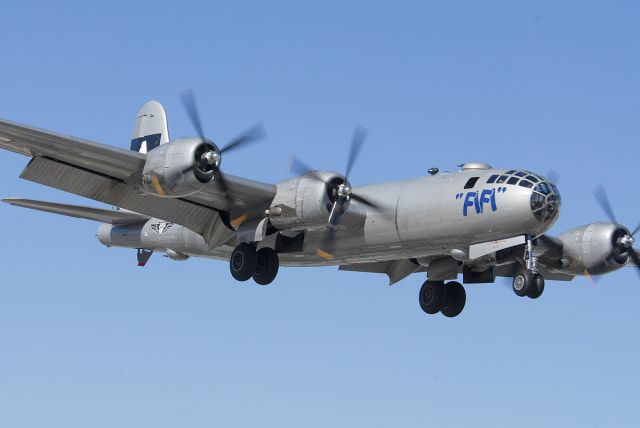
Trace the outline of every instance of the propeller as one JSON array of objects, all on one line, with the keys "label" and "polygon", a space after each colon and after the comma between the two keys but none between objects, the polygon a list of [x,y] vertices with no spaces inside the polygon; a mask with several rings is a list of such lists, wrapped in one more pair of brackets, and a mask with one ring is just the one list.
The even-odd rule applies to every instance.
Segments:
[{"label": "propeller", "polygon": [[332,205],[327,223],[317,251],[318,255],[328,260],[332,260],[335,256],[332,254],[335,238],[335,232],[338,228],[338,224],[348,209],[349,201],[353,199],[379,212],[383,213],[382,207],[378,204],[368,199],[361,195],[354,193],[348,179],[366,138],[367,133],[365,129],[361,127],[356,127],[352,138],[345,171],[344,179],[334,179],[327,181],[314,170],[303,162],[296,158],[292,158],[290,164],[290,171],[300,175],[306,175],[325,184],[331,196]]},{"label": "propeller", "polygon": [[221,148],[218,148],[211,140],[206,138],[199,112],[196,102],[195,95],[192,89],[186,89],[180,95],[182,102],[193,127],[199,137],[205,144],[196,150],[196,166],[204,172],[213,171],[215,181],[223,192],[226,200],[230,203],[232,202],[229,192],[229,186],[224,174],[220,171],[220,166],[222,159],[222,154],[233,151],[265,138],[266,133],[262,124],[257,124],[247,130],[233,139]]},{"label": "propeller", "polygon": [[[640,273],[640,258],[638,252],[632,247],[635,242],[634,236],[640,229],[640,225],[638,225],[630,234],[627,230],[615,237],[614,247],[617,252],[621,255],[627,254],[631,259]],[[594,194],[596,199],[612,223],[619,224],[616,218],[615,214],[603,185],[600,185],[595,189]]]},{"label": "propeller", "polygon": [[546,177],[548,181],[557,186],[560,180],[560,176],[558,172],[551,168],[550,168],[547,173]]}]

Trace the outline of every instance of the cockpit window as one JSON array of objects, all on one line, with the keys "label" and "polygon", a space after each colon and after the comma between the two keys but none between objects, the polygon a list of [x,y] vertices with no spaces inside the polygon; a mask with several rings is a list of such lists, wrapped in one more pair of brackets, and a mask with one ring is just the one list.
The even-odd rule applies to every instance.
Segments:
[{"label": "cockpit window", "polygon": [[556,194],[559,201],[561,201],[561,196],[557,188],[554,184],[551,183],[550,185],[552,189],[555,193]]},{"label": "cockpit window", "polygon": [[533,176],[533,175],[529,175],[525,178],[535,183],[539,182],[539,179]]},{"label": "cockpit window", "polygon": [[544,181],[534,186],[530,200],[530,205],[534,215],[538,220],[546,222],[555,218],[559,211],[560,202],[560,197],[555,186],[545,181]]},{"label": "cockpit window", "polygon": [[515,170],[511,170],[509,171],[508,171],[504,174],[511,175],[515,173],[517,172]]},{"label": "cockpit window", "polygon": [[487,180],[487,184],[488,183],[490,184],[495,182],[498,177],[498,175],[493,175]]},{"label": "cockpit window", "polygon": [[551,193],[551,191],[550,187],[544,182],[537,185],[534,190],[539,192],[543,194],[543,195],[547,195]]},{"label": "cockpit window", "polygon": [[507,176],[505,175],[500,176],[497,180],[496,183],[503,183],[507,180]]},{"label": "cockpit window", "polygon": [[507,184],[514,185],[518,182],[519,179],[516,177],[510,177],[507,182]]},{"label": "cockpit window", "polygon": [[471,177],[467,182],[464,187],[464,189],[470,189],[474,187],[479,178],[480,177]]},{"label": "cockpit window", "polygon": [[519,171],[514,175],[518,177],[523,177],[527,175],[527,173],[522,171]]},{"label": "cockpit window", "polygon": [[531,188],[533,187],[533,183],[530,182],[525,180],[521,180],[523,181],[520,181],[519,185],[526,188]]}]

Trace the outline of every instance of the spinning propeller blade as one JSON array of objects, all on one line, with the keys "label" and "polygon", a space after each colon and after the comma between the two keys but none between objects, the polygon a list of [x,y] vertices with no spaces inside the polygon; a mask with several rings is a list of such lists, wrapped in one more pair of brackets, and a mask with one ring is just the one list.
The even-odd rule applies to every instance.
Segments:
[{"label": "spinning propeller blade", "polygon": [[352,140],[346,168],[345,177],[345,181],[347,181],[352,169],[355,162],[360,152],[366,138],[367,132],[364,128],[358,126],[355,128]]},{"label": "spinning propeller blade", "polygon": [[[259,123],[250,128],[232,140],[220,149],[214,145],[214,149],[202,154],[197,162],[201,168],[210,167],[214,172],[214,181],[223,193],[225,198],[230,205],[233,201],[230,194],[228,182],[220,169],[221,157],[223,153],[230,152],[257,141],[265,138],[266,134],[263,125]],[[192,89],[185,89],[180,95],[183,104],[189,118],[199,138],[206,142],[211,143],[205,136],[200,115],[198,110],[194,92]]]},{"label": "spinning propeller blade", "polygon": [[[334,258],[333,252],[335,240],[335,233],[340,222],[347,210],[351,199],[355,200],[377,211],[382,212],[381,207],[377,204],[364,197],[354,193],[348,179],[359,155],[367,135],[367,131],[361,127],[356,127],[353,134],[350,147],[343,182],[324,183],[328,186],[333,186],[334,201],[317,252],[320,257],[330,260]],[[307,174],[314,176],[313,172],[303,163],[293,158],[291,166],[299,171],[303,171]],[[315,178],[319,178],[316,174]]]},{"label": "spinning propeller blade", "polygon": [[315,179],[324,183],[324,180],[310,167],[300,160],[292,156],[289,163],[289,171],[295,174],[300,175],[307,175]]},{"label": "spinning propeller blade", "polygon": [[611,206],[607,195],[603,185],[600,185],[595,189],[594,194],[596,199],[605,213],[606,213],[610,221],[617,224],[618,223],[616,219],[615,215]]},{"label": "spinning propeller blade", "polygon": [[[620,238],[616,244],[618,251],[623,254],[626,253],[635,265],[637,271],[640,275],[640,258],[633,246],[635,241],[633,237],[640,229],[640,224],[630,233]],[[603,185],[599,185],[594,191],[596,199],[609,218],[613,223],[618,224],[615,214],[613,210],[606,192]]]},{"label": "spinning propeller blade", "polygon": [[220,149],[220,153],[230,152],[249,144],[256,142],[266,137],[266,133],[263,125],[259,123],[248,129],[242,134],[238,136],[232,140]]},{"label": "spinning propeller blade", "polygon": [[558,185],[558,184],[560,180],[560,176],[558,172],[553,169],[549,169],[546,176],[547,180],[551,182],[553,184]]},{"label": "spinning propeller blade", "polygon": [[352,199],[364,204],[378,211],[382,212],[381,207],[377,204],[363,197],[356,194],[352,194],[351,197]]},{"label": "spinning propeller blade", "polygon": [[205,139],[204,133],[199,113],[196,102],[195,95],[192,89],[188,88],[181,92],[180,96],[185,109],[192,124],[199,138]]}]

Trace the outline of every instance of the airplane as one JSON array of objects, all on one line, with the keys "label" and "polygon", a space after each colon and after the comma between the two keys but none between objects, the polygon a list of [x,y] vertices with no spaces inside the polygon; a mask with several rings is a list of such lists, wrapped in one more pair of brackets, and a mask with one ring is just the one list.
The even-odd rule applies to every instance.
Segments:
[{"label": "airplane", "polygon": [[387,274],[390,286],[415,273],[427,273],[417,297],[424,313],[456,317],[464,310],[466,299],[464,284],[494,283],[497,277],[513,277],[512,288],[517,296],[538,299],[543,293],[546,280],[571,281],[574,277],[606,274],[627,266],[640,267],[638,252],[633,247],[639,227],[631,231],[617,221],[603,187],[598,188],[595,195],[610,220],[580,226],[553,237],[546,233],[558,219],[562,200],[556,184],[541,175],[522,169],[496,169],[483,162],[462,163],[458,172],[442,172],[432,167],[424,177],[355,187],[348,179],[366,137],[366,130],[356,127],[344,173],[316,170],[293,158],[290,166],[295,176],[271,185],[221,172],[222,156],[265,137],[264,129],[258,124],[221,147],[205,136],[193,91],[185,91],[181,97],[197,136],[170,140],[166,112],[159,102],[152,100],[139,110],[128,150],[0,120],[0,147],[31,157],[20,178],[111,205],[111,209],[24,199],[2,199],[11,205],[101,222],[96,236],[104,246],[136,249],[138,265],[144,266],[154,252],[161,252],[173,260],[201,257],[228,261],[232,278],[264,285],[274,282],[280,266],[339,266],[339,270]]}]

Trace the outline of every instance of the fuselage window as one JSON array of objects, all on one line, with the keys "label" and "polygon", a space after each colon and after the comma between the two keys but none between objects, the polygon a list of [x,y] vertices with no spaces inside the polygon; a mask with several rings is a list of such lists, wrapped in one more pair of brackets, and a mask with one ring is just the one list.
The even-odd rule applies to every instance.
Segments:
[{"label": "fuselage window", "polygon": [[471,177],[467,182],[464,187],[464,189],[470,189],[474,187],[479,178],[480,177]]},{"label": "fuselage window", "polygon": [[492,175],[487,181],[487,183],[494,183],[498,177],[498,175]]},{"label": "fuselage window", "polygon": [[514,185],[518,182],[519,179],[516,177],[510,177],[507,182],[507,184]]},{"label": "fuselage window", "polygon": [[521,181],[520,181],[519,185],[526,188],[532,188],[533,186],[533,184],[532,183],[528,181],[523,180]]}]

